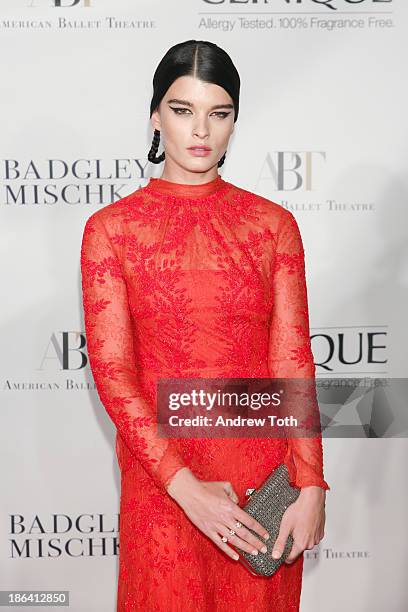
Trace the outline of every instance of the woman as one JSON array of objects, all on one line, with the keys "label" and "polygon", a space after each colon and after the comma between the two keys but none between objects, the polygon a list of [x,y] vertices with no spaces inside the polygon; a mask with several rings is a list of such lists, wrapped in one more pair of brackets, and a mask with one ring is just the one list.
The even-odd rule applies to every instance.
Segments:
[{"label": "woman", "polygon": [[[184,439],[160,438],[156,431],[155,410],[158,378],[171,377],[314,377],[314,366],[310,340],[302,242],[294,216],[277,204],[223,180],[216,170],[222,165],[238,114],[240,78],[228,54],[212,42],[190,40],[171,47],[155,70],[150,115],[155,137],[147,159],[154,163],[165,161],[161,178],[150,178],[146,186],[92,214],[85,224],[81,254],[83,299],[89,359],[99,396],[117,429],[116,449],[121,475],[119,582],[117,611],[204,611],[249,610],[294,611],[299,609],[304,549],[310,549],[323,538],[325,493],[321,438],[303,440],[271,439]],[[282,551],[289,531],[295,543],[287,560],[271,578],[253,576],[238,560],[234,546],[254,554],[263,554],[265,529],[241,508],[247,487],[258,487],[280,462],[286,462],[292,483],[301,488],[299,499],[286,510],[274,551]],[[159,136],[163,136],[164,151],[158,156]]]}]

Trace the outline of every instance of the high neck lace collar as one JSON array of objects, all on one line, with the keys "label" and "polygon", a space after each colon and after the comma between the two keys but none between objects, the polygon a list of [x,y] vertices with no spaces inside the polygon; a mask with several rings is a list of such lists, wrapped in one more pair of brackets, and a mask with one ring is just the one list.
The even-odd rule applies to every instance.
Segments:
[{"label": "high neck lace collar", "polygon": [[200,184],[190,184],[178,183],[164,179],[151,177],[144,189],[150,192],[181,198],[186,197],[186,198],[197,199],[215,194],[227,186],[227,182],[223,180],[221,176],[219,174],[216,178],[208,182]]}]

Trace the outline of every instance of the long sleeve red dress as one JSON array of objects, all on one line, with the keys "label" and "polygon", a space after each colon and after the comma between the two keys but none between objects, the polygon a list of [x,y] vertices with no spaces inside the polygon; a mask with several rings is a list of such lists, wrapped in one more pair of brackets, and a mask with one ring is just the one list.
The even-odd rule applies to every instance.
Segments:
[{"label": "long sleeve red dress", "polygon": [[298,610],[302,583],[303,554],[293,564],[283,564],[272,577],[253,576],[240,562],[231,559],[191,522],[180,506],[167,493],[166,486],[180,468],[187,466],[199,479],[231,482],[242,504],[247,487],[258,487],[281,461],[287,464],[292,484],[302,487],[314,485],[330,489],[323,477],[322,436],[305,439],[269,438],[164,438],[157,433],[156,408],[157,379],[162,378],[269,377],[273,378],[314,377],[315,369],[310,343],[303,246],[298,226],[292,213],[276,203],[217,177],[200,185],[184,184],[151,177],[147,185],[93,213],[86,221],[82,238],[81,263],[84,318],[89,360],[99,398],[116,427],[116,452],[121,474],[119,569],[117,612],[225,612],[233,610],[288,612]]}]

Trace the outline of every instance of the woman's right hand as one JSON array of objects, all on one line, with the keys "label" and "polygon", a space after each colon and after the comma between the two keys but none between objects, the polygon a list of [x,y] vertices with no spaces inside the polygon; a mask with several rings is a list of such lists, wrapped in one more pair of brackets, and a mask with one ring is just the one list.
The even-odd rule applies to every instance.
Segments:
[{"label": "woman's right hand", "polygon": [[[257,554],[266,552],[265,543],[252,534],[248,529],[252,529],[266,540],[269,536],[260,523],[238,506],[238,497],[229,481],[205,481],[196,478],[188,468],[181,468],[174,476],[167,488],[168,493],[181,507],[190,520],[222,550],[233,559],[238,560],[239,556],[228,544],[223,542],[221,537],[226,536],[231,544],[251,554]],[[235,530],[235,535],[229,535],[229,529]],[[241,523],[241,527],[236,526],[237,521]]]}]

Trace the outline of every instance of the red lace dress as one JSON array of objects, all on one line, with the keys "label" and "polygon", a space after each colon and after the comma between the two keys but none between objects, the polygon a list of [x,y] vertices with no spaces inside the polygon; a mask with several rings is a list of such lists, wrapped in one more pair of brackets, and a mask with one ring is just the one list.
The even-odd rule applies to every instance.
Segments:
[{"label": "red lace dress", "polygon": [[200,480],[230,480],[242,504],[247,487],[258,487],[280,462],[287,462],[292,482],[298,486],[316,485],[329,489],[323,478],[322,437],[306,439],[253,438],[229,439],[160,438],[157,432],[155,405],[158,377],[312,377],[315,371],[310,342],[302,240],[293,214],[276,203],[225,181],[220,176],[202,185],[180,184],[152,177],[146,186],[90,215],[84,228],[81,255],[83,301],[89,361],[100,399],[117,429],[116,450],[121,475],[119,576],[116,609],[121,612],[221,612],[235,610],[286,612],[299,610],[303,563],[303,554],[291,565],[284,563],[271,578],[254,576],[239,562],[229,558],[189,520],[179,505],[167,494],[166,485],[180,468],[187,465]]}]

